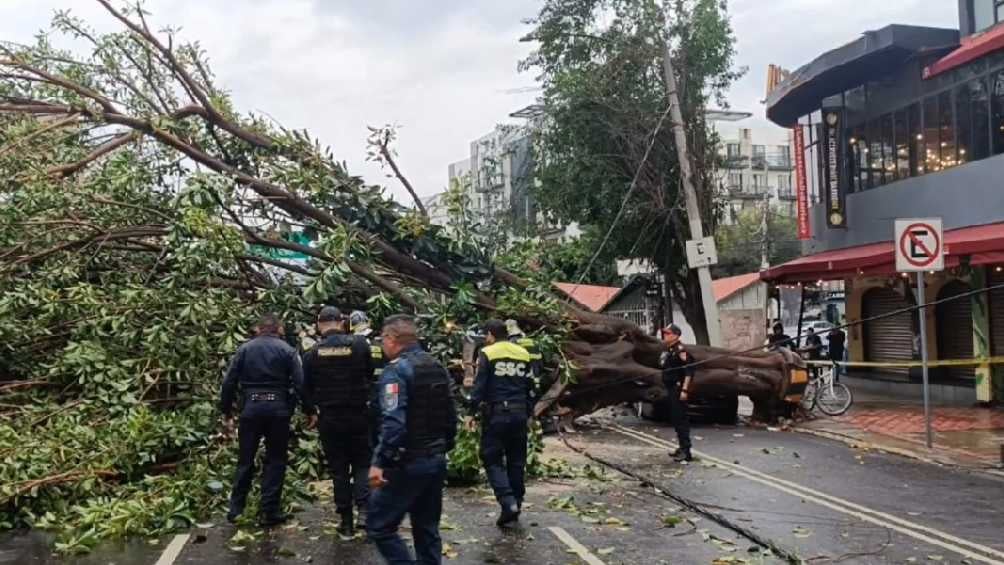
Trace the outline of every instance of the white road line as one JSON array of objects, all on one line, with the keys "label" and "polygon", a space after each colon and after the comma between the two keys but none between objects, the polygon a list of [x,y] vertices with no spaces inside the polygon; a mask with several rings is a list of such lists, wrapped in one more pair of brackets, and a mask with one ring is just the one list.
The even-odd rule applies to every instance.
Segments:
[{"label": "white road line", "polygon": [[[1004,565],[1004,560],[996,560],[986,556],[1004,557],[1004,552],[973,542],[906,520],[835,497],[798,484],[726,462],[701,452],[694,450],[694,453],[707,460],[746,478],[778,490],[882,527],[888,528],[925,542],[981,562],[1000,565]],[[656,447],[665,448],[673,448],[675,444],[658,437],[619,426],[613,426],[609,429]],[[943,539],[936,539],[929,536],[936,536]]]},{"label": "white road line", "polygon": [[178,557],[191,536],[188,534],[179,534],[174,537],[159,558],[155,565],[172,565]]},{"label": "white road line", "polygon": [[565,530],[559,527],[547,527],[553,534],[573,551],[584,561],[589,565],[607,565],[592,553],[584,546],[576,540]]}]

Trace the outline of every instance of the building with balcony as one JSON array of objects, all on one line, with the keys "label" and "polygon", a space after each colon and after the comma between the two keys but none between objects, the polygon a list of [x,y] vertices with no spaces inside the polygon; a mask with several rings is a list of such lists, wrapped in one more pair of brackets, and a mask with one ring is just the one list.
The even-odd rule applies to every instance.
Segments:
[{"label": "building with balcony", "polygon": [[945,227],[946,271],[925,274],[929,300],[939,300],[937,306],[874,319],[851,327],[848,333],[849,359],[889,364],[871,368],[866,378],[915,385],[920,370],[906,365],[919,358],[919,327],[924,323],[929,335],[928,355],[933,360],[970,360],[970,364],[932,368],[932,380],[945,400],[995,402],[1004,400],[1004,368],[993,359],[1004,354],[1004,158],[1004,4],[998,0],[959,0],[959,28],[947,29],[892,24],[863,34],[847,44],[826,51],[793,72],[767,95],[767,117],[779,126],[800,130],[805,142],[795,149],[805,156],[811,238],[806,243],[807,256],[769,270],[762,276],[776,285],[808,285],[823,280],[845,280],[847,321],[851,323],[897,312],[917,303],[914,277],[897,272],[894,264],[893,223],[896,218],[941,217]]},{"label": "building with balcony", "polygon": [[722,223],[728,225],[735,223],[741,212],[750,209],[761,209],[766,199],[774,212],[793,217],[795,213],[795,194],[793,190],[793,168],[790,135],[782,131],[784,137],[768,144],[764,139],[755,139],[750,128],[739,128],[733,137],[722,133],[721,150],[721,164],[717,172],[720,195],[719,200],[722,206]]},{"label": "building with balcony", "polygon": [[[577,224],[563,225],[553,221],[541,212],[534,199],[535,167],[531,135],[541,111],[540,106],[532,105],[511,114],[510,117],[528,120],[525,125],[500,125],[469,144],[469,157],[449,165],[448,176],[450,185],[457,183],[465,193],[470,214],[479,224],[504,226],[512,240],[537,239],[552,241],[565,241],[579,237],[582,232]],[[433,224],[446,225],[449,219],[445,206],[440,206],[436,215],[430,214]],[[435,195],[429,199],[442,203],[442,195]]]}]

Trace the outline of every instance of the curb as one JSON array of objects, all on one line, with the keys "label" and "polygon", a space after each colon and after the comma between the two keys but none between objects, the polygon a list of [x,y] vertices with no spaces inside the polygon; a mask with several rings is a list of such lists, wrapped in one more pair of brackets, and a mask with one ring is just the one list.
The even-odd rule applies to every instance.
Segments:
[{"label": "curb", "polygon": [[930,464],[942,466],[970,472],[988,475],[998,479],[1004,478],[1004,470],[999,470],[994,468],[969,466],[952,461],[940,460],[925,456],[912,450],[874,443],[866,440],[842,433],[793,427],[791,430],[796,432],[841,442],[849,446],[860,446],[868,449],[896,455]]}]

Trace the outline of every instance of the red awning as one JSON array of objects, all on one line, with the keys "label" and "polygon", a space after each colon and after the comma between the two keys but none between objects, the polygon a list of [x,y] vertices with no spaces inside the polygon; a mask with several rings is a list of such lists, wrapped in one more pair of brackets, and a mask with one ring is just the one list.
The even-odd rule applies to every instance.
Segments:
[{"label": "red awning", "polygon": [[959,47],[924,69],[923,78],[928,79],[965,64],[997,50],[1004,49],[1004,25],[998,25],[979,33],[963,38]]},{"label": "red awning", "polygon": [[[890,275],[895,273],[895,258],[893,241],[878,243],[829,251],[800,258],[761,272],[761,279],[779,282],[806,282],[820,280],[836,280],[871,275]],[[946,268],[959,266],[963,257],[968,256],[970,265],[1004,264],[1004,222],[945,231]]]}]

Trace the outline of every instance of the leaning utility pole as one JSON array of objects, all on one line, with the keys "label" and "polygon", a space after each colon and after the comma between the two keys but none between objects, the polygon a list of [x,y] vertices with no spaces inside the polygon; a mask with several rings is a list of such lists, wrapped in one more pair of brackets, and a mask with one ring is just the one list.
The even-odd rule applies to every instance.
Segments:
[{"label": "leaning utility pole", "polygon": [[[700,240],[704,238],[703,226],[697,194],[693,182],[691,164],[677,88],[677,83],[672,63],[671,47],[667,39],[663,68],[672,125],[685,195],[686,208],[692,240]],[[707,329],[710,345],[715,346],[722,346],[719,311],[712,287],[712,280],[709,266],[703,265],[697,268]]]}]

